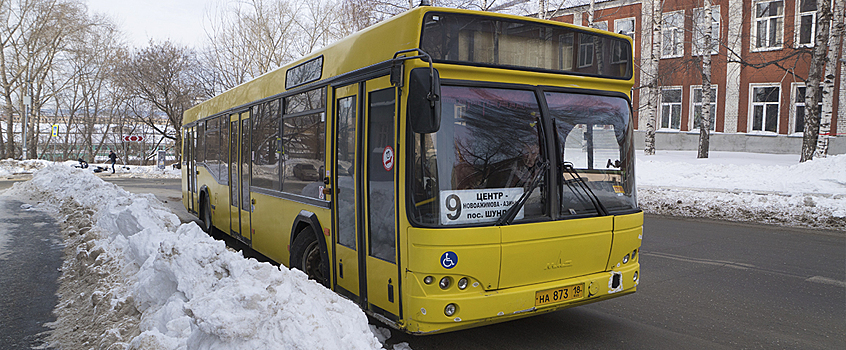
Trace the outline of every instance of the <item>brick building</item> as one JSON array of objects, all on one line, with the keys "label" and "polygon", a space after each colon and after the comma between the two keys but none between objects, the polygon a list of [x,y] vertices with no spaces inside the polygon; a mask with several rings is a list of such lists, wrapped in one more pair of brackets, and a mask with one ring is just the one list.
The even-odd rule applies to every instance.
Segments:
[{"label": "brick building", "polygon": [[[816,0],[712,0],[713,11],[710,23],[716,44],[710,50],[712,65],[712,135],[711,150],[741,151],[779,153],[800,153],[802,141],[805,83],[810,63],[816,12]],[[698,142],[698,119],[701,103],[701,54],[706,51],[702,28],[708,25],[701,0],[664,0],[659,75],[660,91],[656,130],[656,150],[696,149]],[[641,68],[648,62],[652,43],[651,13],[653,2],[648,0],[597,0],[594,9],[594,27],[629,35],[634,39],[635,85],[633,104],[639,139],[638,147],[643,147],[642,139],[646,123],[644,109],[648,89],[637,89],[641,84]],[[841,79],[845,71],[844,48],[841,44],[835,80],[829,154],[846,154],[846,110],[838,107],[846,105],[846,92]],[[559,10],[549,16],[554,20],[586,26],[589,22],[588,4]],[[759,67],[765,62],[779,62]]]}]

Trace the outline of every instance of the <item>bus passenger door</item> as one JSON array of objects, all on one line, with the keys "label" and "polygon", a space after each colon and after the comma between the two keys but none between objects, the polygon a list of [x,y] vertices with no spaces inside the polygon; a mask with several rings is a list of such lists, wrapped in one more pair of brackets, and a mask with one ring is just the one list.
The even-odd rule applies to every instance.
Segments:
[{"label": "bus passenger door", "polygon": [[394,143],[395,123],[395,90],[386,77],[335,89],[335,162],[333,204],[335,211],[335,290],[357,302],[363,307],[394,321],[400,318],[400,293],[395,216]]},{"label": "bus passenger door", "polygon": [[357,174],[361,173],[360,161],[356,158],[359,145],[359,110],[358,93],[359,83],[339,88],[335,89],[334,111],[335,115],[334,136],[336,153],[334,162],[333,205],[335,209],[334,229],[336,233],[334,243],[334,267],[336,284],[334,290],[356,302],[361,303],[360,278],[359,274],[360,268],[359,256],[360,246],[360,224],[357,214],[357,209],[361,200],[359,190]]},{"label": "bus passenger door", "polygon": [[249,244],[252,238],[250,225],[252,206],[250,195],[250,127],[249,111],[230,114],[229,177],[230,203],[230,231],[232,236]]},{"label": "bus passenger door", "polygon": [[369,309],[395,321],[400,318],[400,282],[399,278],[397,241],[395,191],[395,151],[396,147],[395,138],[396,89],[391,85],[388,76],[366,81],[364,89],[364,112],[365,116],[363,145],[360,157],[365,168],[362,177],[365,246],[366,250],[365,266],[367,300]]},{"label": "bus passenger door", "polygon": [[183,154],[184,163],[186,164],[187,182],[187,208],[190,212],[197,213],[196,203],[197,197],[197,183],[196,178],[197,172],[195,158],[196,139],[195,137],[196,127],[186,128],[184,140],[185,146],[185,154]]}]

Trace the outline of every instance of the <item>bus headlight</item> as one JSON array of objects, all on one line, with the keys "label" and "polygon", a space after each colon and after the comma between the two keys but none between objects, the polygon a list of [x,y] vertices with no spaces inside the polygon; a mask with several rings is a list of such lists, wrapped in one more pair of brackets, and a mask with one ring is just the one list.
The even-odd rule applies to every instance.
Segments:
[{"label": "bus headlight", "polygon": [[451,303],[447,305],[444,310],[446,316],[451,316],[455,314],[456,310],[456,305]]},{"label": "bus headlight", "polygon": [[445,290],[446,289],[450,287],[451,283],[451,279],[448,277],[444,277],[440,280],[439,284],[440,288]]},{"label": "bus headlight", "polygon": [[433,277],[431,276],[426,276],[423,281],[424,281],[424,283],[428,285],[433,283]]},{"label": "bus headlight", "polygon": [[458,282],[457,285],[459,289],[463,290],[467,287],[468,283],[468,281],[466,277],[465,278],[461,278]]},{"label": "bus headlight", "polygon": [[629,254],[628,254],[624,256],[622,261],[624,265],[625,264],[629,261]]}]

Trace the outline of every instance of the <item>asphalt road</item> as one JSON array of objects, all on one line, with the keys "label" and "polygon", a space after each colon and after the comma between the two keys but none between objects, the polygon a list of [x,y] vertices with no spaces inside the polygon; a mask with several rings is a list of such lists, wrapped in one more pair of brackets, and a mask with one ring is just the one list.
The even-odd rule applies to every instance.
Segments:
[{"label": "asphalt road", "polygon": [[[717,221],[646,216],[640,261],[642,265],[639,289],[636,294],[608,301],[510,322],[451,333],[418,337],[394,332],[388,343],[408,342],[413,349],[559,349],[582,348],[595,349],[618,348],[643,349],[733,349],[737,348],[790,349],[842,349],[846,343],[846,232],[792,229],[763,225],[734,224]],[[132,192],[149,192],[166,202],[184,221],[195,220],[181,205],[178,179],[146,179],[104,178]],[[0,180],[0,190],[6,186]]]},{"label": "asphalt road", "polygon": [[4,241],[0,246],[0,325],[0,349],[27,349],[42,345],[39,334],[48,330],[44,323],[55,321],[52,311],[58,301],[56,294],[62,261],[62,252],[63,246],[58,224],[52,217],[41,212],[25,210],[21,207],[23,202],[6,197],[0,197],[0,240]]}]

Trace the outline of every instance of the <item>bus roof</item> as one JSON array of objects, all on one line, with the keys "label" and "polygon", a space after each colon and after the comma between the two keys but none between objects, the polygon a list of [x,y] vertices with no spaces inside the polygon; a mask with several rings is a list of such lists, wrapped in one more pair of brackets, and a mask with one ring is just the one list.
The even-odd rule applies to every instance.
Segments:
[{"label": "bus roof", "polygon": [[[600,33],[630,40],[627,36],[566,23],[498,13],[428,6],[420,6],[348,36],[321,49],[224,92],[187,110],[183,117],[183,125],[210,116],[238,108],[254,101],[280,94],[286,91],[286,74],[290,69],[322,56],[322,73],[317,80],[325,79],[391,59],[396,51],[418,48],[421,35],[423,19],[426,13],[433,12],[472,14],[514,20],[552,24],[570,28],[578,28],[579,31]],[[344,59],[332,59],[342,57]]]}]

